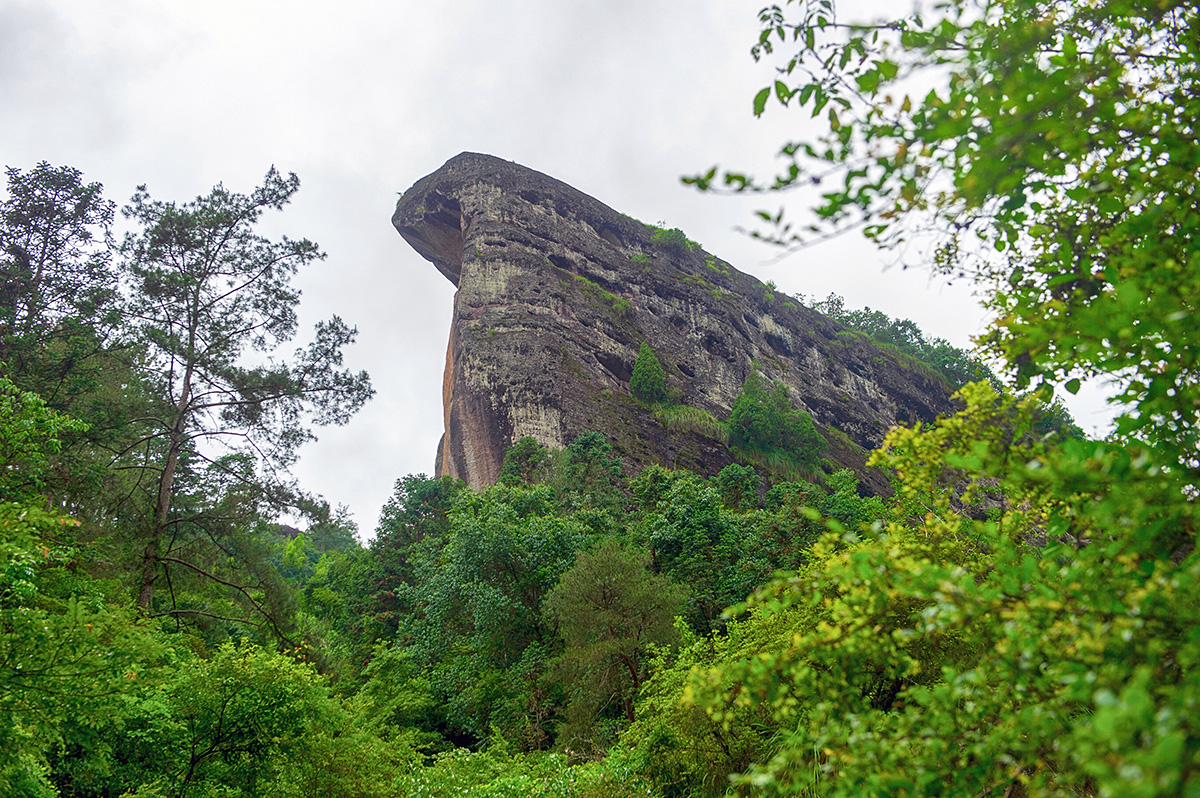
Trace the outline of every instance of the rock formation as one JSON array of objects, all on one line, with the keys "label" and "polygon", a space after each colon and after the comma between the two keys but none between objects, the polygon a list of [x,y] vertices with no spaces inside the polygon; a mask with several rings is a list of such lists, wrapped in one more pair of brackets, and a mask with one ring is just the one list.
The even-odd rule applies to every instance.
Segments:
[{"label": "rock formation", "polygon": [[741,272],[672,231],[661,231],[617,212],[564,183],[523,166],[484,154],[462,153],[414,185],[399,201],[392,222],[404,239],[457,286],[443,384],[445,432],[437,450],[436,474],[458,476],[474,487],[495,482],[508,446],[526,434],[549,446],[562,447],[585,429],[602,432],[625,461],[627,475],[652,462],[711,474],[735,460],[721,439],[698,429],[668,431],[650,408],[630,396],[628,383],[641,342],[648,341],[665,369],[669,389],[684,403],[724,419],[752,367],[786,386],[793,402],[811,414],[830,442],[827,459],[862,471],[864,450],[877,446],[888,428],[897,423],[932,419],[951,410],[947,387],[934,375]]}]

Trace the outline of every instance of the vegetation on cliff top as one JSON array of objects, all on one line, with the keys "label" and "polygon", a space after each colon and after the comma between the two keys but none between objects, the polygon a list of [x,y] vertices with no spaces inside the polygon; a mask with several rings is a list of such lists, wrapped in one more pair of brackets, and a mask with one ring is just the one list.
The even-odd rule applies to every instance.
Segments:
[{"label": "vegetation on cliff top", "polygon": [[855,310],[846,308],[843,297],[831,293],[825,300],[810,301],[800,296],[801,302],[854,330],[866,334],[875,344],[897,354],[903,359],[915,359],[918,363],[930,368],[953,390],[971,382],[986,380],[1000,390],[1001,383],[992,370],[977,354],[952,345],[942,338],[928,338],[912,320],[895,318],[870,308]]}]

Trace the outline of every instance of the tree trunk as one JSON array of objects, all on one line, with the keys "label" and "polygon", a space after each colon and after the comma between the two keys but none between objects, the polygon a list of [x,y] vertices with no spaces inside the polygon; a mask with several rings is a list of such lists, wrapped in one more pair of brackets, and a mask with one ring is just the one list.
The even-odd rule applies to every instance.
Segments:
[{"label": "tree trunk", "polygon": [[641,680],[639,676],[637,666],[633,658],[623,653],[618,657],[626,667],[630,675],[633,685],[632,689],[624,698],[625,713],[628,721],[632,724],[634,719],[633,696],[639,692],[640,688]]},{"label": "tree trunk", "polygon": [[151,607],[153,600],[153,586],[157,576],[157,550],[159,536],[157,530],[157,524],[155,524],[155,530],[144,551],[141,578],[141,587],[138,598],[138,606],[144,611],[148,611]]},{"label": "tree trunk", "polygon": [[170,428],[167,458],[160,476],[153,524],[150,538],[144,552],[141,578],[142,582],[137,605],[146,612],[152,607],[154,584],[157,578],[157,569],[160,543],[167,530],[173,492],[173,481],[178,464],[180,451],[184,437],[184,430],[188,404],[190,400],[190,382],[193,366],[189,363],[184,376],[180,398],[175,407],[176,412]]}]

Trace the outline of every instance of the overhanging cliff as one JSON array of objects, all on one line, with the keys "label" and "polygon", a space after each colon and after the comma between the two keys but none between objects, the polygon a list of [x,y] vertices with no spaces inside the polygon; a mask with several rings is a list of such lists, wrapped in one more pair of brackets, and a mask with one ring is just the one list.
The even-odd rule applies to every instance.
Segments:
[{"label": "overhanging cliff", "polygon": [[670,388],[686,403],[724,419],[752,367],[786,386],[791,399],[825,430],[831,446],[825,456],[836,464],[863,470],[863,450],[877,446],[888,428],[897,423],[932,419],[951,410],[947,387],[938,377],[779,293],[680,237],[659,232],[542,173],[484,154],[462,153],[414,185],[399,201],[392,222],[403,238],[457,286],[443,384],[445,431],[438,448],[436,473],[460,477],[475,487],[496,481],[507,447],[526,434],[549,446],[562,447],[585,429],[602,432],[632,469],[652,463],[713,473],[734,460],[722,441],[698,431],[668,432],[648,407],[630,396],[628,383],[641,342],[648,342],[660,358]]}]

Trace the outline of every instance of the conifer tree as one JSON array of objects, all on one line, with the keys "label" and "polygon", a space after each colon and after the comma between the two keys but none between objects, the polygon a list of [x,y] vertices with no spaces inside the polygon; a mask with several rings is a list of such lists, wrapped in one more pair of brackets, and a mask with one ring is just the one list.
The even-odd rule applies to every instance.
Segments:
[{"label": "conifer tree", "polygon": [[[290,284],[298,268],[325,257],[312,241],[283,238],[276,243],[256,233],[255,226],[266,209],[282,210],[300,186],[296,175],[283,176],[272,167],[261,186],[245,196],[219,186],[186,205],[152,200],[143,185],[123,213],[141,228],[127,235],[120,249],[122,270],[132,290],[128,318],[133,332],[145,348],[145,359],[154,376],[149,387],[160,408],[139,460],[127,466],[143,470],[151,487],[152,518],[146,524],[139,605],[154,612],[155,585],[171,585],[176,570],[226,585],[258,613],[265,614],[257,576],[248,582],[218,575],[206,564],[197,562],[189,530],[214,506],[211,491],[202,491],[198,508],[182,508],[188,496],[183,478],[200,479],[196,465],[207,462],[208,477],[223,497],[245,496],[250,501],[291,502],[293,492],[282,478],[301,444],[313,437],[306,423],[343,424],[373,394],[367,374],[342,368],[342,348],[354,340],[356,331],[336,317],[316,325],[314,342],[289,358],[277,359],[280,348],[295,336],[300,292]],[[197,535],[200,542],[226,533],[230,526],[221,522]],[[246,363],[250,350],[267,356],[261,366]],[[158,613],[180,613],[171,590],[172,605]]]},{"label": "conifer tree", "polygon": [[[685,591],[663,575],[649,571],[650,555],[614,539],[606,539],[592,550],[581,554],[544,601],[545,613],[558,627],[567,647],[563,663],[577,695],[575,700],[588,705],[588,709],[619,700],[628,723],[634,721],[634,699],[648,673],[650,645],[669,645],[679,636],[671,621],[683,605]],[[587,713],[588,722],[595,719],[591,711]]]},{"label": "conifer tree", "polygon": [[634,397],[643,401],[653,403],[660,403],[666,401],[667,393],[664,372],[656,356],[647,343],[642,342],[633,370],[629,384],[630,390]]}]

